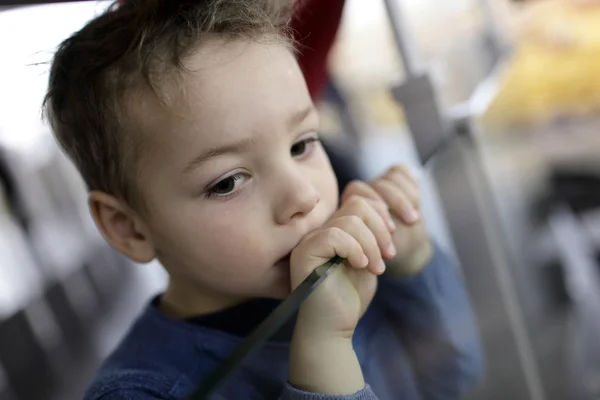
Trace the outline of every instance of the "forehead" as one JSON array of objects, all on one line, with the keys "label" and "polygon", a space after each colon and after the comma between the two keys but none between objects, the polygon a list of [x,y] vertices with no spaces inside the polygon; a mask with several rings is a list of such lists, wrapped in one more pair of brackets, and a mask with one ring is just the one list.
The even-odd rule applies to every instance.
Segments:
[{"label": "forehead", "polygon": [[135,105],[146,138],[166,149],[178,150],[182,147],[190,149],[199,145],[208,146],[217,145],[229,137],[237,137],[277,129],[276,124],[283,124],[289,114],[312,103],[301,72],[289,47],[280,40],[270,39],[260,40],[239,40],[227,41],[214,39],[204,44],[183,62],[185,69],[164,85],[162,101],[146,96]]}]

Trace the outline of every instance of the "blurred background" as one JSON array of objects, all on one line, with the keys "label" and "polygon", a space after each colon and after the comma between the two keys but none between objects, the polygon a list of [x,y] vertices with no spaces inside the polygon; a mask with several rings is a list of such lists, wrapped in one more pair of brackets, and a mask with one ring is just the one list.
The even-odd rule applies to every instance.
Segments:
[{"label": "blurred background", "polygon": [[[376,176],[393,163],[402,162],[413,168],[423,187],[423,211],[433,237],[458,261],[474,304],[487,358],[486,379],[471,399],[600,399],[600,98],[600,1],[594,0],[347,0],[341,29],[330,60],[330,85],[320,104],[325,136],[359,165],[367,178]],[[108,3],[91,1],[48,5],[0,7],[0,400],[78,399],[102,359],[111,351],[149,298],[163,289],[166,278],[159,265],[133,265],[110,249],[99,236],[87,212],[85,189],[73,166],[58,149],[39,111],[46,87],[48,63],[57,44],[107,7]]]}]

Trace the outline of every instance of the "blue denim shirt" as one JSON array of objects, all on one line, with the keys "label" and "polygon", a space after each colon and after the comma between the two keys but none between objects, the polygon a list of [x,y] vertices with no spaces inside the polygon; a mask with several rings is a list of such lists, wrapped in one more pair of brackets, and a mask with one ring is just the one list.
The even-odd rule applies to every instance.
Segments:
[{"label": "blue denim shirt", "polygon": [[[375,298],[356,329],[353,339],[354,345],[367,385],[364,390],[352,396],[336,396],[301,392],[287,384],[289,342],[269,342],[224,385],[214,398],[219,399],[347,399],[399,399],[408,400],[431,399],[459,399],[476,384],[482,374],[483,367],[477,331],[468,298],[456,268],[440,250],[437,249],[430,263],[420,275],[404,279],[381,277]],[[86,394],[85,400],[128,400],[185,399],[187,394],[240,343],[241,338],[184,321],[174,320],[163,315],[150,304],[135,323],[120,345],[105,362]]]}]

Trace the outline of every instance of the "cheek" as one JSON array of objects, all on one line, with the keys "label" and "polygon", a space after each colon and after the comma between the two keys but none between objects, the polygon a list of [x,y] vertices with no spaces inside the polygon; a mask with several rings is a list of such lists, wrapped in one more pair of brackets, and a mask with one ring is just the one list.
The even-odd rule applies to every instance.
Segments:
[{"label": "cheek", "polygon": [[223,203],[215,204],[211,207],[192,206],[187,213],[182,206],[177,213],[172,213],[170,219],[161,221],[162,230],[160,248],[168,267],[177,268],[180,273],[199,280],[210,281],[226,276],[231,280],[247,281],[269,263],[269,253],[262,238],[268,237],[268,232],[261,232],[260,228],[265,226],[260,211],[248,212],[246,207]]},{"label": "cheek", "polygon": [[260,211],[254,209],[254,212],[248,212],[238,218],[233,218],[225,220],[213,221],[206,222],[206,234],[203,241],[203,248],[205,244],[211,249],[211,253],[218,249],[222,257],[237,265],[240,261],[247,263],[252,261],[259,262],[266,257],[268,250],[261,239],[269,236],[269,232],[260,231],[266,225],[261,219]]}]

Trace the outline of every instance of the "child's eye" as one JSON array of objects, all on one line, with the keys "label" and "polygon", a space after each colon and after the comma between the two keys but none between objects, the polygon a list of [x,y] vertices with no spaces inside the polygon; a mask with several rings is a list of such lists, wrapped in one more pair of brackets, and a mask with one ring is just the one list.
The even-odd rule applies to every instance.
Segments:
[{"label": "child's eye", "polygon": [[240,185],[245,179],[245,175],[241,173],[238,173],[223,179],[208,189],[207,193],[207,197],[226,197],[230,196],[236,192]]},{"label": "child's eye", "polygon": [[291,155],[294,157],[300,157],[311,151],[315,147],[313,146],[321,140],[317,137],[313,137],[304,139],[294,144],[291,149]]}]

